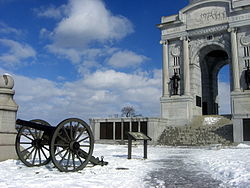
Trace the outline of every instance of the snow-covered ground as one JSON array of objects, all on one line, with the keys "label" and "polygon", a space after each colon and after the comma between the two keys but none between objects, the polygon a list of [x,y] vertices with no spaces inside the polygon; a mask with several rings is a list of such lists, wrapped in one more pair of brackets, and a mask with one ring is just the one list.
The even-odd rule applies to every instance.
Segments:
[{"label": "snow-covered ground", "polygon": [[[240,187],[245,188],[250,187],[250,147],[242,144],[237,147],[220,149],[219,147],[195,148],[178,148],[159,146],[148,146],[148,160],[142,160],[143,150],[142,146],[134,146],[132,152],[132,160],[127,160],[127,146],[123,145],[107,145],[95,144],[94,156],[105,156],[104,160],[110,163],[106,166],[101,166],[87,167],[81,171],[70,173],[59,172],[51,163],[45,166],[39,167],[27,167],[17,160],[9,160],[0,162],[0,188],[26,188],[33,187],[38,188],[49,187],[57,188],[96,187],[106,187],[110,188],[115,187],[139,187],[152,187],[154,186],[145,180],[148,175],[161,167],[157,161],[164,160],[171,157],[182,156],[180,159],[185,163],[195,165],[203,171],[210,172],[213,178],[222,181],[221,187]],[[163,180],[158,180],[161,182],[160,187],[165,187]]]}]

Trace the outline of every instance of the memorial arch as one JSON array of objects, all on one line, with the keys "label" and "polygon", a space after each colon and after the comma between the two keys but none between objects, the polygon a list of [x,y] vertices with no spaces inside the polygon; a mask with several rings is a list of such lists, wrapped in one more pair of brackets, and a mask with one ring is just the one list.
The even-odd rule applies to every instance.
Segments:
[{"label": "memorial arch", "polygon": [[163,17],[158,27],[161,31],[161,43],[163,47],[163,90],[161,100],[161,117],[168,119],[171,126],[181,126],[186,125],[196,116],[210,114],[218,114],[218,71],[225,65],[229,64],[230,80],[231,110],[233,119],[234,129],[234,142],[250,141],[249,137],[250,133],[250,92],[247,81],[244,75],[250,64],[250,4],[249,0],[190,0],[189,5],[181,10],[178,15]]},{"label": "memorial arch", "polygon": [[[199,57],[194,58],[199,60],[197,67],[198,66],[200,76],[199,77],[193,79],[197,79],[197,82],[195,82],[193,88],[198,86],[197,91],[200,95],[197,96],[197,100],[200,100],[199,104],[196,105],[201,106],[202,110],[202,115],[215,115],[219,114],[218,95],[218,74],[221,68],[229,63],[230,68],[231,67],[229,53],[226,49],[228,48],[222,47],[216,44],[208,44],[205,46],[201,47],[196,55],[197,56]],[[195,71],[190,73],[192,74],[192,73],[196,74]],[[230,79],[232,77],[231,73],[230,75]]]}]

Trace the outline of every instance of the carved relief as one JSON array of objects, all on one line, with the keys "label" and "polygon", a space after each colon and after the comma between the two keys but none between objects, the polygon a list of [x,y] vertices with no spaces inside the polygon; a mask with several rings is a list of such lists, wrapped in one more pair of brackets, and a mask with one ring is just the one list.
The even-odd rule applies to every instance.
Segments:
[{"label": "carved relief", "polygon": [[187,14],[187,25],[189,29],[193,28],[197,28],[205,26],[212,25],[220,24],[226,22],[227,22],[227,11],[225,7],[218,7],[212,6],[210,7],[203,7],[201,8],[188,13]]},{"label": "carved relief", "polygon": [[214,37],[210,37],[210,35],[207,35],[202,37],[192,38],[193,39],[189,42],[190,56],[192,64],[199,64],[199,59],[197,53],[201,50],[202,46],[208,46],[212,44],[216,44],[220,46],[227,51],[231,49],[228,46],[229,39],[229,35],[228,33],[224,33],[224,34],[211,35]]},{"label": "carved relief", "polygon": [[244,46],[249,46],[250,44],[250,36],[242,36],[240,40],[241,44]]},{"label": "carved relief", "polygon": [[205,43],[205,40],[203,36],[202,38],[198,38],[194,40],[191,40],[189,44],[190,52],[191,56],[190,56],[191,58],[200,47],[201,45]]},{"label": "carved relief", "polygon": [[228,25],[221,25],[217,26],[208,28],[198,29],[197,29],[193,31],[189,32],[189,36],[202,35],[212,33],[216,33],[222,31],[226,31],[228,27]]},{"label": "carved relief", "polygon": [[214,8],[213,9],[206,11],[200,14],[200,15],[196,20],[196,22],[201,23],[205,23],[213,21],[218,21],[225,20],[227,18],[226,11],[224,10],[222,10]]},{"label": "carved relief", "polygon": [[172,55],[175,56],[180,56],[180,46],[176,47],[172,47],[171,52]]}]

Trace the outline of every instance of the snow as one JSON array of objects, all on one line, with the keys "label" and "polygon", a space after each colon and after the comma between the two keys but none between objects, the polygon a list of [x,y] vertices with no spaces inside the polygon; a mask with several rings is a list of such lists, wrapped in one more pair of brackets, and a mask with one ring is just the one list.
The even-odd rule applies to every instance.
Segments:
[{"label": "snow", "polygon": [[203,125],[210,125],[208,126],[216,124],[221,118],[219,117],[205,117],[203,123]]},{"label": "snow", "polygon": [[[237,147],[217,148],[186,148],[159,146],[148,146],[148,159],[143,160],[143,146],[133,146],[132,151],[132,160],[127,159],[127,145],[109,145],[95,144],[94,156],[104,156],[104,160],[110,163],[106,166],[101,166],[87,167],[80,171],[71,173],[59,172],[51,163],[45,166],[37,167],[27,167],[18,160],[9,160],[0,162],[0,188],[29,188],[33,187],[40,188],[44,187],[63,188],[69,187],[73,188],[84,187],[98,187],[96,188],[113,187],[134,187],[138,188],[143,187],[150,187],[145,179],[149,174],[157,169],[161,168],[160,163],[154,162],[177,156],[186,156],[183,160],[185,164],[195,164],[202,170],[211,174],[213,178],[221,181],[225,187],[250,187],[250,148],[242,144]],[[161,178],[156,181],[159,186],[164,188],[164,182]]]},{"label": "snow", "polygon": [[241,144],[238,144],[237,148],[250,148],[250,145],[239,143]]},{"label": "snow", "polygon": [[250,187],[250,148],[248,147],[244,147],[249,149],[238,149],[244,144],[241,144],[241,146],[234,149],[229,149],[209,150],[205,150],[198,155],[194,155],[195,161],[199,162],[202,166],[205,169],[211,173],[215,179],[217,179],[221,180],[226,184],[235,187],[241,187],[243,188]]}]

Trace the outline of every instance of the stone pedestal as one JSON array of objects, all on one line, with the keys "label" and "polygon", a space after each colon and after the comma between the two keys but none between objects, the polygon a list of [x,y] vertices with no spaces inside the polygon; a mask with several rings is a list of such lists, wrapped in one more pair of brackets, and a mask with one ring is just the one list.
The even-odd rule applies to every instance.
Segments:
[{"label": "stone pedestal", "polygon": [[232,106],[233,124],[234,138],[234,142],[236,142],[238,143],[246,141],[243,137],[244,136],[243,129],[243,120],[246,119],[250,119],[250,90],[247,90],[243,92],[232,92],[231,94],[232,102]]},{"label": "stone pedestal", "polygon": [[161,117],[169,120],[169,126],[181,126],[189,124],[191,119],[192,119],[193,113],[192,114],[193,101],[193,97],[189,96],[172,96],[170,97],[162,97],[161,100]]},{"label": "stone pedestal", "polygon": [[5,74],[5,75],[0,76],[0,161],[1,161],[9,159],[16,159],[17,157],[15,150],[15,138],[17,133],[15,127],[16,123],[16,114],[18,107],[14,100],[13,101],[14,90],[12,90],[13,86],[14,86],[14,82],[13,78],[9,75]]}]

